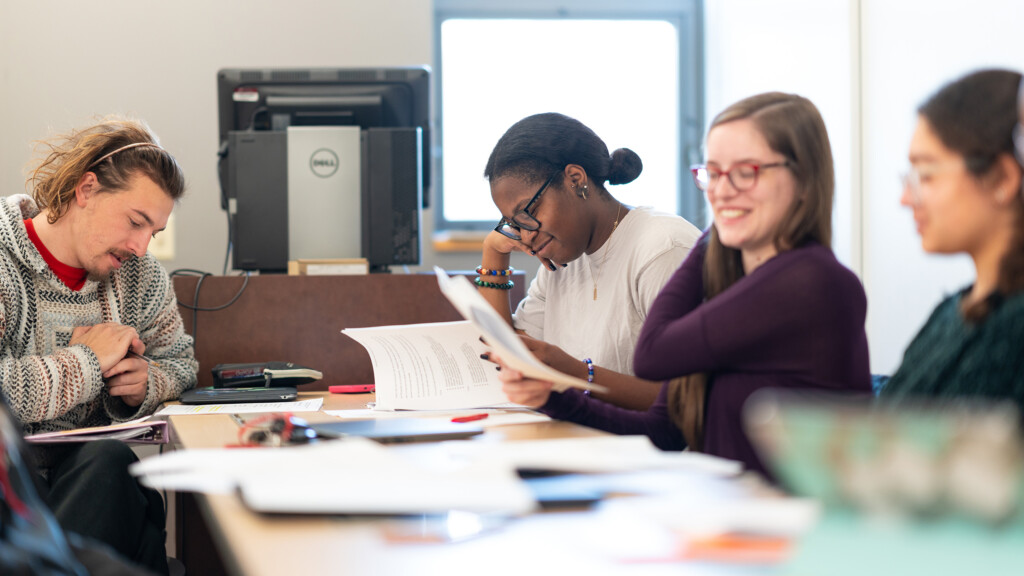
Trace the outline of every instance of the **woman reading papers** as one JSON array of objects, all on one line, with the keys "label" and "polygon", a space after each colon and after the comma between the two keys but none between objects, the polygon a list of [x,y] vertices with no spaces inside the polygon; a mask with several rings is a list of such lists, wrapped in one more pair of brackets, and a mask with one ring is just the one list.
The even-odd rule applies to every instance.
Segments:
[{"label": "woman reading papers", "polygon": [[[504,216],[485,240],[477,285],[490,304],[523,335],[527,346],[540,360],[559,371],[608,388],[602,399],[632,409],[647,409],[656,397],[657,386],[633,376],[633,352],[641,327],[658,292],[687,255],[699,236],[699,230],[681,217],[624,205],[610,194],[605,185],[626,184],[638,178],[643,166],[637,153],[623,148],[609,154],[606,144],[591,130],[577,120],[557,113],[532,115],[516,123],[503,135],[490,155],[485,171],[493,201]],[[524,299],[513,314],[508,300],[510,252],[523,251],[536,256],[542,264]],[[574,397],[583,393],[573,389],[564,394]]]},{"label": "woman reading papers", "polygon": [[858,279],[838,262],[831,251],[831,213],[834,183],[831,149],[821,116],[811,102],[794,94],[768,93],[742,100],[724,110],[714,119],[706,140],[706,163],[692,169],[697,186],[706,192],[714,213],[714,223],[658,296],[646,318],[634,357],[638,377],[665,381],[653,406],[644,411],[627,410],[588,397],[551,393],[549,383],[524,378],[514,370],[501,370],[505,390],[510,400],[542,409],[548,414],[621,434],[646,434],[663,449],[681,449],[687,444],[712,454],[741,461],[751,469],[765,471],[740,425],[743,402],[758,389],[770,387],[870,391],[870,380],[865,329],[866,297]]}]

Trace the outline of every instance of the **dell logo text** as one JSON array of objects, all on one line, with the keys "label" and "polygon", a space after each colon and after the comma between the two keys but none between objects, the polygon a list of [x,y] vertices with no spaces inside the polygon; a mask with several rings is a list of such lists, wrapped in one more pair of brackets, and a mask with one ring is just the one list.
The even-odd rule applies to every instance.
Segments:
[{"label": "dell logo text", "polygon": [[322,148],[315,151],[310,158],[310,167],[313,173],[322,178],[328,178],[337,172],[339,165],[339,160],[334,151],[326,148]]}]

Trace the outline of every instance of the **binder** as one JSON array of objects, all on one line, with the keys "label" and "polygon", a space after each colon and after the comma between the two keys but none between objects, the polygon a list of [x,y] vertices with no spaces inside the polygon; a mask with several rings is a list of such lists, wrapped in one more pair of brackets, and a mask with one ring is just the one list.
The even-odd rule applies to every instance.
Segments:
[{"label": "binder", "polygon": [[105,426],[81,428],[69,430],[36,434],[24,437],[26,441],[32,444],[78,443],[109,439],[120,440],[127,443],[150,444],[164,444],[169,442],[168,422],[164,420],[152,420],[144,419]]}]

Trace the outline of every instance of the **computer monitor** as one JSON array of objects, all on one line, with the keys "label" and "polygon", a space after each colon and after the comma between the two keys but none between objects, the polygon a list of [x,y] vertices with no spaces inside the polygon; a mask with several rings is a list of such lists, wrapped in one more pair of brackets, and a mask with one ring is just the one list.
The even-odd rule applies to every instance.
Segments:
[{"label": "computer monitor", "polygon": [[219,147],[222,208],[229,211],[236,270],[284,271],[289,259],[362,255],[369,260],[372,271],[386,271],[389,266],[420,263],[420,207],[426,206],[430,175],[429,147],[430,135],[430,72],[425,66],[341,69],[221,69],[218,74]]}]

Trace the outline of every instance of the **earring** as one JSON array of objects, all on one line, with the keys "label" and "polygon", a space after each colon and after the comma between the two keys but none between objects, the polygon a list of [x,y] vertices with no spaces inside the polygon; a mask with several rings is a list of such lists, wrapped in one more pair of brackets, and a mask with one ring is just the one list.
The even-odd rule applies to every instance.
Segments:
[{"label": "earring", "polygon": [[588,188],[589,187],[585,184],[580,187],[579,195],[580,194],[582,198],[582,199],[586,200],[587,199],[586,192]]}]

